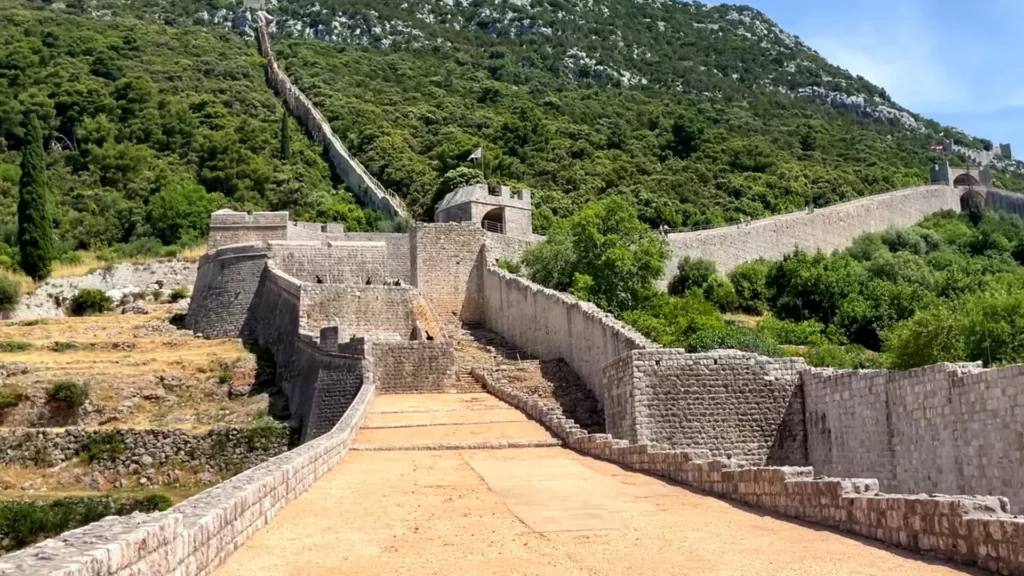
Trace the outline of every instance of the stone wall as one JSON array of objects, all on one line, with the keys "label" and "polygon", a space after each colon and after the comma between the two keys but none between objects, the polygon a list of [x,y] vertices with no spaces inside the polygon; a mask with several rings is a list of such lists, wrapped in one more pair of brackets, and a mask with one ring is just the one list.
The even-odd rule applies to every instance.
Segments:
[{"label": "stone wall", "polygon": [[344,416],[327,434],[252,468],[161,513],[110,517],[0,558],[0,574],[15,576],[207,576],[257,531],[266,525],[290,502],[299,496],[343,458],[352,444],[374,395],[372,376],[363,386]]},{"label": "stone wall", "polygon": [[288,212],[262,212],[250,214],[228,210],[223,210],[212,213],[211,218],[211,223],[208,241],[208,249],[212,251],[225,246],[258,242],[270,240],[287,240],[289,236],[289,217]]},{"label": "stone wall", "polygon": [[804,452],[805,443],[802,416],[803,406],[796,396],[798,388],[798,371],[806,366],[802,359],[764,357],[754,354],[727,350],[700,354],[688,354],[678,349],[634,350],[605,365],[604,403],[607,429],[614,437],[637,443],[662,444],[673,448],[707,450],[712,456],[760,465],[785,455],[795,459]]},{"label": "stone wall", "polygon": [[1005,191],[989,187],[985,193],[985,207],[999,211],[1011,213],[1024,218],[1024,195],[1017,193]]},{"label": "stone wall", "polygon": [[269,249],[265,245],[226,247],[210,251],[200,259],[197,277],[193,289],[185,324],[187,328],[210,337],[240,337],[247,331],[246,324],[251,317],[253,301],[269,257]]},{"label": "stone wall", "polygon": [[373,352],[375,385],[380,393],[415,393],[446,392],[456,389],[456,370],[454,346],[451,341],[408,341],[404,342],[385,342],[375,343]]},{"label": "stone wall", "polygon": [[329,123],[308,97],[295,87],[276,61],[271,46],[265,22],[260,18],[257,37],[260,54],[266,58],[266,73],[268,82],[278,95],[282,97],[291,113],[300,121],[314,140],[325,147],[331,165],[337,175],[361,201],[365,205],[378,210],[390,219],[408,218],[408,212],[400,199],[377,182],[361,164],[347,149],[331,128]]},{"label": "stone wall", "polygon": [[809,251],[821,250],[827,252],[848,247],[855,238],[866,232],[880,231],[887,228],[913,225],[929,214],[943,210],[960,211],[959,193],[956,189],[944,186],[928,186],[881,194],[815,210],[811,213],[801,212],[777,216],[747,223],[703,231],[669,234],[668,239],[672,254],[662,281],[665,285],[675,272],[679,260],[685,256],[707,258],[716,262],[719,272],[726,273],[740,263],[759,258],[778,259],[797,248]]},{"label": "stone wall", "polygon": [[411,258],[413,283],[430,303],[442,323],[462,322],[476,322],[482,320],[481,268],[482,264],[481,249],[487,236],[484,230],[476,226],[452,223],[440,224],[417,224],[411,234]]},{"label": "stone wall", "polygon": [[388,279],[387,248],[385,244],[380,242],[350,242],[346,241],[310,242],[290,242],[269,242],[270,256],[279,270],[303,282],[318,284],[350,284],[363,285],[368,280],[374,284],[382,284]]},{"label": "stone wall", "polygon": [[378,341],[409,340],[417,324],[415,304],[418,294],[414,288],[405,286],[328,285],[302,284],[299,326],[302,331],[315,332],[326,326],[341,326],[340,340],[346,340],[352,337],[365,337]]},{"label": "stone wall", "polygon": [[488,233],[486,237],[485,246],[485,263],[488,265],[496,265],[499,260],[520,261],[525,251],[530,247],[541,241],[544,237],[540,236],[520,237],[498,234]]},{"label": "stone wall", "polygon": [[386,245],[387,259],[387,279],[399,279],[408,284],[412,284],[410,257],[410,233],[379,233],[357,232],[347,232],[345,236],[346,240],[357,242],[382,242]]},{"label": "stone wall", "polygon": [[971,566],[978,566],[1002,574],[1024,574],[1024,557],[1020,553],[1019,543],[1024,540],[1024,522],[1020,517],[1010,516],[1005,498],[973,496],[931,496],[881,493],[876,479],[850,478],[815,478],[815,469],[808,467],[752,467],[734,460],[714,459],[706,450],[672,450],[660,445],[636,444],[604,434],[588,434],[562,413],[561,409],[486,377],[486,373],[479,372],[488,391],[542,423],[569,447],[584,454],[691,486],[711,494],[788,517],[877,540],[889,545]]},{"label": "stone wall", "polygon": [[940,493],[996,494],[1008,497],[1019,506],[1024,500],[1024,479],[1019,470],[1024,424],[1020,414],[1024,411],[1024,365],[985,370],[976,365],[941,364],[909,371],[843,371],[814,370],[801,373],[806,403],[809,462],[825,475],[846,475],[853,471],[879,478],[883,490]]},{"label": "stone wall", "polygon": [[530,355],[540,359],[563,359],[572,367],[598,399],[603,399],[604,365],[632,350],[658,347],[655,344],[590,303],[580,301],[573,297],[541,286],[489,265],[483,272],[483,293],[484,321],[488,328],[498,333],[506,340]]},{"label": "stone wall", "polygon": [[90,440],[115,436],[123,442],[124,450],[120,455],[90,462],[93,469],[128,474],[142,474],[160,466],[171,465],[177,468],[197,467],[208,472],[231,472],[252,467],[287,450],[288,438],[287,430],[283,427],[277,429],[273,437],[257,435],[248,428],[214,428],[204,433],[192,433],[177,429],[91,429],[77,428],[55,429],[24,428],[18,429],[0,429],[0,461],[1,465],[51,467],[80,460],[83,453],[87,452]]},{"label": "stone wall", "polygon": [[305,363],[306,379],[313,383],[312,398],[308,419],[303,434],[303,442],[307,442],[328,433],[343,416],[358,394],[364,381],[374,381],[373,348],[371,342],[367,342],[359,355],[341,354],[336,345],[332,351],[323,346],[316,348],[303,338],[299,343],[300,348],[309,346],[310,359]]}]

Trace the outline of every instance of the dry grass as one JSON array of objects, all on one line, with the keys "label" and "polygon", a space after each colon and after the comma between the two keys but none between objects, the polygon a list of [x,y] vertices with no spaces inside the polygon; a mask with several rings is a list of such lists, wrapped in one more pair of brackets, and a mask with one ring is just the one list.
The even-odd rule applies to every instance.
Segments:
[{"label": "dry grass", "polygon": [[[35,500],[46,500],[67,497],[95,496],[101,494],[112,496],[142,496],[154,493],[161,493],[171,498],[172,502],[176,504],[202,491],[205,487],[197,475],[183,471],[179,471],[179,484],[174,486],[161,486],[156,489],[139,483],[136,477],[124,476],[124,487],[116,488],[106,483],[98,489],[87,486],[83,479],[94,474],[85,462],[74,462],[50,469],[42,469],[35,467],[7,466],[0,467],[0,500],[30,499]],[[26,490],[20,488],[27,483],[32,487]]]},{"label": "dry grass", "polygon": [[[268,404],[265,396],[229,399],[228,390],[234,382],[244,386],[252,382],[255,371],[254,359],[237,340],[206,340],[169,325],[171,305],[152,305],[150,315],[126,315],[114,314],[81,318],[52,319],[43,324],[26,326],[16,322],[0,323],[0,339],[32,343],[32,349],[22,352],[0,353],[0,363],[9,374],[2,385],[23,388],[26,398],[20,405],[0,412],[0,426],[67,426],[171,427],[199,431],[212,426],[249,423]],[[91,406],[70,415],[57,413],[46,403],[46,392],[53,381],[72,380],[86,383],[90,389]],[[222,365],[231,365],[229,381],[222,381],[220,374]],[[54,342],[71,343],[65,351],[54,351]],[[20,373],[25,365],[29,368],[28,373]]]},{"label": "dry grass", "polygon": [[178,257],[180,259],[188,261],[196,261],[207,252],[207,245],[205,242],[199,245],[187,247],[182,250]]},{"label": "dry grass", "polygon": [[50,274],[52,278],[63,278],[83,276],[88,274],[103,267],[104,263],[98,259],[95,253],[84,251],[75,252],[79,258],[79,263],[55,263]]}]

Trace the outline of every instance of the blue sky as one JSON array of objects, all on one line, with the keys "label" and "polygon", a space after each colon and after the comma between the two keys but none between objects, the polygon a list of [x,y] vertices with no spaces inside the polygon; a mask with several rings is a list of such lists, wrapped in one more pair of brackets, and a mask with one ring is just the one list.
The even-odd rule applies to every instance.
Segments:
[{"label": "blue sky", "polygon": [[830,61],[885,88],[894,99],[908,109],[979,137],[1013,144],[1015,158],[1024,156],[1024,0],[859,0],[843,2],[836,0],[731,0],[736,3],[746,3],[764,12],[788,32],[795,34]]}]

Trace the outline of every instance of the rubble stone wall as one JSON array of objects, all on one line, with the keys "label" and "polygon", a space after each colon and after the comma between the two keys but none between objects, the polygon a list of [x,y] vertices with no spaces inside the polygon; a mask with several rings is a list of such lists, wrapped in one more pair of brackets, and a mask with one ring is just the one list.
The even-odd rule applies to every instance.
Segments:
[{"label": "rubble stone wall", "polygon": [[345,232],[345,241],[360,242],[382,242],[386,245],[387,263],[387,279],[398,279],[407,284],[412,284],[410,257],[410,233]]},{"label": "rubble stone wall", "polygon": [[319,242],[289,242],[269,242],[270,256],[279,270],[303,282],[315,284],[351,284],[362,285],[369,281],[374,284],[382,284],[388,279],[387,248],[383,243],[337,241]]},{"label": "rubble stone wall", "polygon": [[303,283],[301,287],[301,298],[299,326],[302,331],[317,332],[325,326],[340,326],[342,331],[338,338],[343,341],[355,337],[365,337],[378,341],[409,340],[417,323],[415,303],[418,297],[417,290],[408,286],[324,285]]},{"label": "rubble stone wall", "polygon": [[690,355],[681,349],[633,350],[605,366],[604,404],[608,429],[615,437],[633,442],[660,444],[674,448],[707,450],[712,456],[761,465],[774,460],[789,459],[788,464],[802,463],[805,443],[802,417],[803,407],[798,396],[798,371],[806,367],[802,359],[765,357],[754,354],[727,350]]},{"label": "rubble stone wall", "polygon": [[454,347],[451,341],[436,341],[374,342],[373,359],[375,384],[379,393],[418,393],[445,392],[456,389],[456,368]]},{"label": "rubble stone wall", "polygon": [[849,371],[809,370],[801,374],[806,401],[807,434],[809,461],[817,470],[829,475],[867,474],[879,479],[882,490],[952,494],[996,494],[1009,497],[1017,507],[1014,511],[1024,511],[1024,477],[1019,473],[1021,441],[1024,436],[1024,391],[1020,384],[1024,377],[1024,365],[985,370],[976,364],[941,364],[908,371]]}]

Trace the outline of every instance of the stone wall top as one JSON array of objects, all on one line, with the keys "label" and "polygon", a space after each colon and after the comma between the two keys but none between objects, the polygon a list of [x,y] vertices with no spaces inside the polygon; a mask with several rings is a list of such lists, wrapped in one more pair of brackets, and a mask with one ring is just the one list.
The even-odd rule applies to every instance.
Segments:
[{"label": "stone wall top", "polygon": [[225,209],[213,212],[211,216],[211,227],[232,226],[287,226],[289,223],[289,214],[287,211],[271,212],[258,212],[252,213],[238,212]]}]

